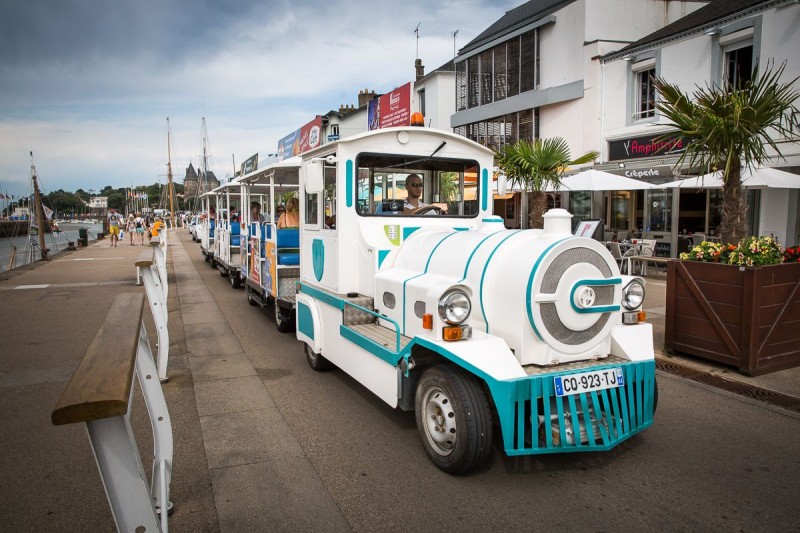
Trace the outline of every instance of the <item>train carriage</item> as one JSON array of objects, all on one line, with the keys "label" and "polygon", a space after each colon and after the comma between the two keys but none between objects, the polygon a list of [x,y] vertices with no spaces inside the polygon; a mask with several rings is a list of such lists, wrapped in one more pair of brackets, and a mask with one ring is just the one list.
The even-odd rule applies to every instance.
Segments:
[{"label": "train carriage", "polygon": [[544,230],[505,230],[501,218],[492,216],[492,151],[453,133],[422,128],[404,127],[384,129],[351,137],[303,154],[300,172],[301,228],[296,337],[303,342],[308,364],[317,371],[338,366],[392,407],[415,411],[418,429],[426,454],[442,470],[459,474],[481,466],[490,453],[494,419],[499,427],[505,452],[510,455],[607,450],[651,425],[657,398],[652,330],[642,310],[645,283],[639,278],[621,275],[615,259],[598,241],[572,236],[571,214],[558,208],[547,212]]},{"label": "train carriage", "polygon": [[[300,228],[278,228],[277,206],[285,203],[285,196],[296,196],[298,192],[300,157],[293,157],[264,167],[239,178],[235,182],[241,188],[243,228],[247,228],[246,239],[242,241],[242,254],[241,275],[244,280],[248,303],[266,308],[271,305],[277,329],[282,332],[293,331],[295,320],[295,301],[296,283],[299,278],[299,246]],[[254,202],[261,207],[263,220],[252,220],[249,207]]]}]

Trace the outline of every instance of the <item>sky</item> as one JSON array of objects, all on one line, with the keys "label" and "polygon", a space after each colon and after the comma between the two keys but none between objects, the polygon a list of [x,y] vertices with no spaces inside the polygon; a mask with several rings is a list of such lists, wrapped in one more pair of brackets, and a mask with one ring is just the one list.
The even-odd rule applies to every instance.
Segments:
[{"label": "sky", "polygon": [[221,179],[233,173],[233,167],[255,153],[275,153],[278,140],[316,117],[344,104],[357,105],[358,92],[366,88],[383,94],[413,79],[417,44],[414,29],[420,23],[419,54],[428,73],[453,58],[453,31],[458,30],[455,44],[459,49],[523,0],[358,1],[354,0],[215,0],[6,0],[0,20],[0,193],[22,195],[30,190],[31,156],[44,190],[90,190],[167,182],[167,120],[169,116],[173,177],[180,183],[189,164],[201,165],[203,141],[200,121],[206,119],[209,168]]}]

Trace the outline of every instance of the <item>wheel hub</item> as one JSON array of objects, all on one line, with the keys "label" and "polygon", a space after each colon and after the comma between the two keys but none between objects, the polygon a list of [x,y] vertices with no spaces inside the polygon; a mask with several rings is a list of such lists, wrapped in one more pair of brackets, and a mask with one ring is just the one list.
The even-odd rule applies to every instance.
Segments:
[{"label": "wheel hub", "polygon": [[431,445],[442,455],[449,455],[455,447],[457,435],[456,417],[451,400],[441,387],[432,387],[427,391],[423,399],[425,426],[425,432]]}]

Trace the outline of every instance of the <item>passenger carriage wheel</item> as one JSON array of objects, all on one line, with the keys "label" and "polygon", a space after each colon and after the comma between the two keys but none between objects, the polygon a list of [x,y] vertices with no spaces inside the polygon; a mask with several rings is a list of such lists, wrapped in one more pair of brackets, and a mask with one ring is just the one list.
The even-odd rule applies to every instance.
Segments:
[{"label": "passenger carriage wheel", "polygon": [[230,280],[232,288],[237,289],[242,287],[240,275],[239,277],[238,273],[230,276]]},{"label": "passenger carriage wheel", "polygon": [[320,353],[316,354],[307,343],[304,343],[305,354],[309,365],[314,371],[322,372],[330,370],[335,366]]},{"label": "passenger carriage wheel", "polygon": [[204,256],[205,261],[208,262],[210,261],[210,256],[206,254]]},{"label": "passenger carriage wheel", "polygon": [[460,369],[444,365],[437,365],[425,371],[417,387],[415,397],[415,410],[417,426],[425,451],[433,463],[443,471],[453,474],[462,474],[479,467],[487,460],[491,451],[492,427],[489,403],[481,386],[476,378]]},{"label": "passenger carriage wheel", "polygon": [[210,258],[210,265],[212,269],[218,268],[217,267],[217,262],[214,258]]},{"label": "passenger carriage wheel", "polygon": [[284,333],[290,332],[292,329],[291,319],[284,315],[283,310],[276,300],[274,303],[274,308],[275,320],[276,326],[279,332]]},{"label": "passenger carriage wheel", "polygon": [[254,306],[258,306],[259,304],[253,297],[250,289],[247,289],[247,300],[249,305]]}]

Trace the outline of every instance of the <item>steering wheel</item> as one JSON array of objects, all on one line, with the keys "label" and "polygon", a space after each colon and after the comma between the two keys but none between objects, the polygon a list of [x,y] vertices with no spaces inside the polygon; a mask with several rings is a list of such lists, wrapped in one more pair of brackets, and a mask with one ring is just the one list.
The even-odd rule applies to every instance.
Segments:
[{"label": "steering wheel", "polygon": [[438,206],[434,205],[429,205],[427,206],[421,207],[412,212],[413,215],[419,215],[427,213],[435,209],[436,214],[441,214],[442,208]]}]

